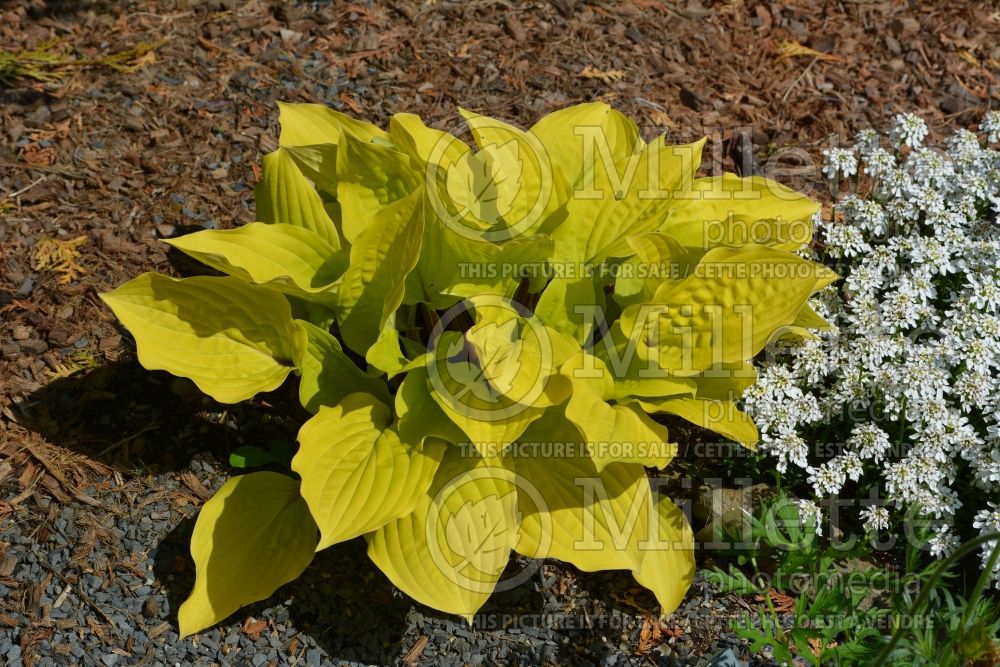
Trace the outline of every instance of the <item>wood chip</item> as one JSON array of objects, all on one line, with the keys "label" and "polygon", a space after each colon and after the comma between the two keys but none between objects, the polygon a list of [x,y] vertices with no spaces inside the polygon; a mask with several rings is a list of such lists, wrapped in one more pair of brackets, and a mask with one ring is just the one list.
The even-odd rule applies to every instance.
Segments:
[{"label": "wood chip", "polygon": [[402,659],[402,663],[405,665],[416,665],[420,656],[427,646],[429,642],[429,636],[423,635],[418,638],[414,644]]},{"label": "wood chip", "polygon": [[212,497],[212,493],[194,474],[189,471],[187,471],[181,474],[181,481],[199,498],[204,501],[205,501]]}]

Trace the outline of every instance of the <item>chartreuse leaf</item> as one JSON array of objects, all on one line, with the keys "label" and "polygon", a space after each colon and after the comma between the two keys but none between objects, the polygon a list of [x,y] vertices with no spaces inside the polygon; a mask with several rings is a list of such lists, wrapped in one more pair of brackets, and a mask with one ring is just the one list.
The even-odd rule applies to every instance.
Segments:
[{"label": "chartreuse leaf", "polygon": [[535,312],[546,324],[572,337],[580,343],[584,343],[590,339],[598,322],[597,313],[602,310],[605,303],[604,292],[598,285],[595,277],[585,275],[577,278],[554,278],[540,296]]},{"label": "chartreuse leaf", "polygon": [[430,485],[445,448],[440,440],[426,440],[416,447],[402,443],[396,431],[390,427],[391,409],[369,394],[353,392],[334,407],[324,407],[300,429],[299,436],[300,449],[292,461],[292,469],[302,477],[301,492],[321,532],[318,549],[364,534],[408,513]]},{"label": "chartreuse leaf", "polygon": [[315,184],[318,189],[331,196],[337,196],[337,163],[338,145],[344,132],[349,133],[358,140],[365,143],[376,142],[387,143],[390,136],[379,128],[369,123],[358,120],[320,104],[295,104],[279,103],[279,120],[281,127],[279,142],[282,147],[295,161],[304,174]]},{"label": "chartreuse leaf", "polygon": [[305,146],[319,144],[338,144],[341,136],[345,129],[364,142],[379,140],[385,141],[389,139],[389,135],[375,125],[359,120],[320,104],[294,103],[279,103],[279,121],[281,128],[279,143],[284,146]]},{"label": "chartreuse leaf", "polygon": [[[591,303],[587,303],[586,289],[594,289],[579,278],[595,270],[596,266],[614,257],[627,257],[635,253],[627,241],[630,236],[655,231],[660,225],[676,194],[692,176],[699,163],[704,140],[689,145],[666,146],[660,138],[646,146],[633,137],[606,113],[611,120],[610,130],[599,124],[597,135],[575,134],[576,129],[570,125],[547,127],[545,134],[553,154],[579,143],[579,153],[564,159],[572,169],[581,170],[578,184],[566,206],[567,218],[574,223],[560,225],[553,233],[555,244],[554,260],[568,277],[556,277],[550,282],[542,296],[541,303],[547,314],[557,317],[552,324],[575,334],[579,341],[586,340],[593,325],[585,319],[581,322],[572,317],[573,313],[561,312],[553,306],[564,300],[574,312],[580,306],[598,306],[602,300],[595,289]],[[604,134],[610,131],[617,144],[598,151],[593,142],[602,143]]]},{"label": "chartreuse leaf", "polygon": [[630,157],[622,172],[625,178],[621,183],[610,181],[603,183],[597,181],[599,189],[607,188],[608,195],[601,199],[586,199],[577,194],[568,210],[569,214],[582,216],[591,224],[563,226],[560,230],[583,241],[581,258],[593,262],[600,262],[612,257],[625,257],[633,253],[627,242],[629,236],[654,231],[662,224],[663,215],[699,166],[705,139],[685,145],[666,145],[661,137],[646,146],[643,151]]},{"label": "chartreuse leaf", "polygon": [[467,172],[456,179],[460,182],[464,182],[477,197],[480,207],[479,219],[484,223],[494,224],[500,217],[510,231],[510,236],[544,230],[546,222],[566,204],[570,196],[569,186],[560,168],[552,162],[546,149],[537,136],[502,121],[460,109],[480,149],[478,154],[469,157]]},{"label": "chartreuse leaf", "polygon": [[621,462],[638,463],[648,467],[665,468],[676,453],[676,445],[668,441],[667,429],[653,420],[635,405],[609,404],[614,388],[614,378],[601,361],[582,352],[563,364],[561,372],[572,381],[572,391],[565,410],[566,418],[580,430],[598,472],[603,471],[609,464]]},{"label": "chartreuse leaf", "polygon": [[569,381],[557,372],[562,363],[580,347],[575,341],[545,326],[536,318],[525,320],[499,295],[481,295],[473,300],[475,323],[464,336],[454,331],[445,331],[438,337],[429,353],[427,366],[435,400],[452,421],[466,433],[471,442],[484,448],[484,453],[499,451],[508,443],[517,438],[532,421],[541,415],[545,407],[561,403],[568,397]]},{"label": "chartreuse leaf", "polygon": [[592,189],[595,171],[608,163],[623,164],[633,155],[645,148],[636,123],[605,103],[592,102],[577,105],[548,114],[530,128],[530,132],[539,138],[551,162],[560,168],[574,192]]},{"label": "chartreuse leaf", "polygon": [[654,593],[660,606],[660,617],[668,615],[678,608],[690,586],[695,575],[694,540],[693,532],[683,511],[675,505],[668,496],[654,492],[651,499],[653,512],[646,542],[640,544],[640,562],[638,567],[633,569],[633,574],[637,582]]},{"label": "chartreuse leaf", "polygon": [[656,356],[658,364],[679,376],[691,376],[716,364],[740,362],[750,358],[760,351],[775,330],[792,323],[810,295],[837,277],[829,269],[786,252],[758,245],[751,245],[741,248],[714,248],[708,252],[687,278],[662,284],[650,304],[633,305],[624,310],[620,319],[621,330],[632,339],[644,339]]},{"label": "chartreuse leaf", "polygon": [[391,377],[399,372],[408,362],[400,346],[400,337],[395,325],[395,312],[386,321],[376,340],[366,352],[366,361],[370,367],[382,372]]},{"label": "chartreuse leaf", "polygon": [[300,403],[314,415],[323,405],[332,406],[338,404],[348,394],[359,391],[364,391],[383,401],[390,401],[388,389],[384,382],[365,373],[344,353],[337,339],[327,331],[306,321],[296,320],[297,325],[307,334],[307,344],[297,364],[301,375],[299,390]]},{"label": "chartreuse leaf", "polygon": [[781,327],[772,334],[771,340],[775,340],[785,336],[808,340],[818,338],[813,330],[820,330],[829,329],[834,326],[815,311],[809,303],[806,303],[797,315],[795,320],[792,324]]},{"label": "chartreuse leaf", "polygon": [[267,223],[281,223],[304,228],[314,233],[336,249],[341,248],[340,236],[333,221],[327,213],[320,195],[296,164],[292,157],[286,150],[280,148],[264,157],[262,178],[255,188],[255,203],[258,220]]},{"label": "chartreuse leaf", "polygon": [[664,233],[650,233],[628,237],[626,240],[635,254],[622,264],[616,276],[614,298],[620,304],[624,306],[650,301],[662,282],[682,279],[689,275],[703,255],[703,253],[681,245],[679,241]]},{"label": "chartreuse leaf", "polygon": [[294,324],[288,302],[280,293],[230,277],[197,277],[177,279],[153,273],[146,273],[101,296],[136,339],[138,359],[148,369],[163,370],[193,380],[202,391],[223,403],[234,403],[277,388],[284,380],[305,348],[307,336]]},{"label": "chartreuse leaf", "polygon": [[406,197],[380,210],[369,224],[354,240],[350,253],[350,263],[340,282],[337,313],[341,334],[346,345],[359,354],[365,354],[378,338],[392,314],[397,310],[403,298],[406,276],[415,265],[420,254],[422,227],[421,191],[415,191]]},{"label": "chartreuse leaf", "polygon": [[[521,435],[530,423],[542,415],[546,407],[528,402],[522,403],[507,396],[488,382],[483,370],[470,357],[463,337],[456,332],[446,331],[439,338],[431,352],[427,367],[432,397],[449,419],[465,433],[469,441],[486,454],[494,454]],[[542,391],[530,397],[536,399],[544,394],[544,384]]]},{"label": "chartreuse leaf", "polygon": [[395,400],[395,412],[397,416],[397,429],[402,440],[408,443],[419,444],[429,437],[436,437],[451,443],[464,443],[468,438],[449,418],[432,398],[432,391],[426,367],[418,366],[406,374],[396,393]]},{"label": "chartreuse leaf", "polygon": [[291,307],[293,318],[307,321],[324,330],[329,330],[335,322],[335,316],[332,308],[314,301],[309,300],[294,296],[286,293],[286,297]]},{"label": "chartreuse leaf", "polygon": [[178,611],[179,635],[185,637],[215,624],[246,604],[268,598],[278,587],[298,577],[311,561],[316,548],[318,534],[316,525],[303,498],[299,494],[299,482],[287,476],[272,472],[256,472],[229,479],[202,508],[197,519],[191,541],[191,552],[196,568],[195,584],[191,594]]},{"label": "chartreuse leaf", "polygon": [[420,171],[430,162],[440,170],[441,175],[445,174],[450,166],[470,152],[469,147],[459,139],[447,132],[427,127],[417,115],[405,113],[396,113],[390,120],[389,134],[394,145],[407,154]]},{"label": "chartreuse leaf", "polygon": [[678,416],[698,426],[715,432],[748,448],[753,450],[759,439],[759,433],[752,419],[738,408],[735,402],[705,399],[694,397],[681,396],[659,399],[649,399],[638,402],[645,411],[651,413],[666,413]]},{"label": "chartreuse leaf", "polygon": [[799,312],[793,324],[799,326],[811,329],[829,329],[835,326],[818,314],[810,304],[807,302]]},{"label": "chartreuse leaf", "polygon": [[165,241],[207,265],[225,273],[290,294],[332,306],[334,302],[333,284],[347,267],[347,254],[337,250],[318,235],[306,228],[285,224],[268,224],[254,222],[232,230],[204,230]]},{"label": "chartreuse leaf", "polygon": [[748,448],[754,449],[759,439],[759,433],[752,419],[745,413],[738,409],[736,401],[740,399],[744,391],[756,381],[756,371],[749,361],[722,364],[717,368],[709,369],[691,379],[697,388],[694,396],[669,396],[645,398],[638,402],[644,410],[651,413],[659,412],[673,414],[704,428],[711,430]]},{"label": "chartreuse leaf", "polygon": [[421,173],[413,169],[409,158],[406,154],[382,143],[368,143],[347,132],[341,135],[337,157],[337,198],[341,211],[343,233],[348,243],[354,243],[357,236],[370,225],[378,214],[393,203],[402,199],[415,190],[423,181]]},{"label": "chartreuse leaf", "polygon": [[660,229],[685,246],[704,251],[721,246],[764,245],[782,250],[794,251],[809,243],[812,238],[812,218],[819,210],[819,204],[806,196],[767,178],[756,176],[742,178],[734,174],[694,179],[691,190],[674,203]]},{"label": "chartreuse leaf", "polygon": [[463,616],[471,623],[474,615],[490,595],[506,566],[518,535],[518,497],[512,471],[495,459],[482,459],[468,448],[448,447],[430,488],[419,500],[410,514],[390,522],[367,535],[369,556],[394,584],[411,597],[438,610]]},{"label": "chartreuse leaf", "polygon": [[516,550],[523,555],[534,558],[556,558],[568,562],[585,571],[612,569],[630,569],[638,564],[638,550],[632,539],[636,533],[635,528],[648,522],[648,512],[642,512],[650,490],[644,469],[638,464],[614,464],[599,473],[578,430],[555,410],[551,410],[519,440],[528,443],[560,443],[564,445],[563,456],[511,457],[510,464],[522,480],[518,485],[521,531]]},{"label": "chartreuse leaf", "polygon": [[559,366],[566,355],[565,341],[560,338],[558,333],[544,326],[537,320],[525,321],[517,317],[500,322],[483,318],[476,322],[464,336],[472,349],[484,379],[492,388],[518,404],[544,407],[560,403],[567,397],[569,386],[557,375]]},{"label": "chartreuse leaf", "polygon": [[630,569],[639,583],[653,591],[661,605],[661,615],[667,615],[676,609],[694,574],[693,537],[684,515],[666,499],[654,499],[644,468],[635,463],[614,463],[599,473],[589,455],[575,456],[571,445],[579,442],[576,430],[553,409],[545,417],[534,424],[523,439],[528,442],[563,443],[565,456],[507,458],[518,476],[518,509],[521,514],[521,532],[516,548],[518,552],[532,558],[555,558],[569,562],[584,571]]},{"label": "chartreuse leaf", "polygon": [[[607,334],[593,347],[594,356],[609,370],[614,382],[611,398],[619,401],[633,396],[657,397],[686,395],[691,396],[695,395],[697,385],[689,378],[677,377],[669,370],[658,365],[656,356],[650,353],[648,347],[638,336],[631,338],[626,337],[622,331],[618,322],[614,322]],[[586,373],[595,374],[595,368],[601,368],[589,357],[583,357],[587,362],[584,367]]]},{"label": "chartreuse leaf", "polygon": [[568,117],[582,116],[581,125],[546,120],[531,130],[538,133],[555,163],[563,166],[575,187],[566,206],[567,218],[574,223],[561,225],[553,234],[556,241],[556,260],[565,262],[600,263],[611,257],[622,257],[632,254],[625,239],[631,235],[656,231],[677,194],[687,190],[699,165],[703,140],[689,145],[667,146],[661,138],[644,145],[632,124],[621,121],[617,113],[595,105],[581,111],[564,112]]}]

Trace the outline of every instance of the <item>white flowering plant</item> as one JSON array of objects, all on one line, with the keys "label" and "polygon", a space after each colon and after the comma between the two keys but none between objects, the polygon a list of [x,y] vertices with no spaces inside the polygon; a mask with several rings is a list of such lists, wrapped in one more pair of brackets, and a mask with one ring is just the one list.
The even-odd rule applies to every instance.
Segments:
[{"label": "white flowering plant", "polygon": [[[1000,164],[1000,112],[988,113],[976,132],[959,128],[941,147],[925,145],[928,126],[913,114],[900,114],[886,137],[870,130],[860,133],[852,147],[828,149],[823,171],[834,191],[834,207],[816,216],[817,241],[802,253],[835,269],[844,279],[823,289],[811,301],[814,310],[836,326],[817,333],[774,341],[758,363],[759,380],[744,396],[745,407],[760,428],[762,452],[775,458],[779,473],[799,478],[811,492],[800,500],[801,515],[821,520],[825,498],[855,499],[854,516],[869,534],[897,534],[906,515],[934,522],[927,548],[937,557],[948,556],[963,539],[1000,530]],[[987,567],[993,544],[987,541],[981,547],[983,567]]]}]

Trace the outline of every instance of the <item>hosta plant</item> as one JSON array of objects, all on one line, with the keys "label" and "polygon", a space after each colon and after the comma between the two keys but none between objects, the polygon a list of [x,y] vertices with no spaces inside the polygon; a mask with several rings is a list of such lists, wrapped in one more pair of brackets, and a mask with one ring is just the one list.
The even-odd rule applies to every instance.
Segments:
[{"label": "hosta plant", "polygon": [[399,589],[426,605],[471,619],[499,583],[512,553],[565,560],[584,570],[624,569],[655,594],[664,615],[677,608],[694,574],[693,537],[683,511],[651,485],[646,470],[666,467],[675,452],[661,417],[674,414],[752,447],[758,432],[734,402],[755,379],[750,360],[773,336],[824,325],[805,302],[835,274],[794,254],[810,237],[815,203],[770,180],[729,175],[696,178],[703,142],[677,146],[642,139],[635,123],[604,104],[590,103],[551,113],[527,131],[485,116],[463,112],[474,146],[407,113],[393,116],[387,131],[315,104],[281,105],[280,149],[266,156],[256,194],[257,222],[226,231],[204,230],[167,242],[225,275],[177,279],[149,272],[102,296],[135,337],[140,363],[184,377],[218,401],[231,404],[274,389],[295,374],[301,403],[314,415],[301,428],[290,472],[256,471],[230,479],[202,509],[191,540],[197,583],[178,614],[182,636],[209,626],[300,575],[318,550],[363,535],[371,559]]}]

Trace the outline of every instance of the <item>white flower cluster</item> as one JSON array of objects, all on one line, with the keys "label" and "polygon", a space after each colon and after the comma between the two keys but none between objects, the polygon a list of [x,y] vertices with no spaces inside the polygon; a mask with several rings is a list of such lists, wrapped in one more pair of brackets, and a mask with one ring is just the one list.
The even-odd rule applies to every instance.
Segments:
[{"label": "white flower cluster", "polygon": [[[896,510],[911,508],[940,522],[929,544],[932,554],[943,556],[953,551],[970,528],[984,532],[1000,529],[1000,325],[1000,153],[982,144],[1000,139],[1000,112],[988,115],[976,133],[959,129],[941,149],[922,145],[928,126],[915,115],[899,115],[886,141],[871,130],[860,134],[853,148],[828,150],[824,172],[833,182],[842,176],[852,191],[835,203],[832,219],[817,218],[816,258],[831,265],[844,278],[815,296],[810,306],[835,326],[819,333],[817,339],[773,342],[759,368],[759,381],[744,396],[745,407],[761,429],[763,450],[776,457],[778,469],[800,468],[817,497],[849,493],[861,498],[876,485]],[[884,506],[866,506],[858,516],[869,531],[886,530],[890,524],[890,512]],[[992,546],[983,547],[984,564]]]}]

